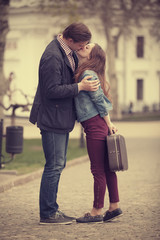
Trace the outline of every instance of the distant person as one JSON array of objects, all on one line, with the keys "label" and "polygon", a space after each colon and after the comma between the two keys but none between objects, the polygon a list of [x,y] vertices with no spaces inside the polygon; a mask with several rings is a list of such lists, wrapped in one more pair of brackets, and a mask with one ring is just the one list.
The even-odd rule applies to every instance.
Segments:
[{"label": "distant person", "polygon": [[[109,164],[107,160],[106,140],[106,136],[110,133],[111,134],[115,133],[117,129],[111,121],[108,112],[112,109],[112,105],[110,100],[109,88],[109,84],[107,84],[105,76],[105,63],[106,61],[105,54],[101,47],[97,44],[92,43],[87,45],[82,49],[77,52],[79,60],[79,66],[76,72],[75,78],[75,82],[78,83],[85,77],[92,75],[91,81],[99,79],[101,83],[101,87],[97,91],[93,92],[85,91],[80,92],[75,98],[75,103],[78,123],[80,121],[82,125],[86,134],[87,146],[88,153],[90,160],[91,167],[91,171],[93,175],[94,181],[94,198],[93,207],[90,212],[81,217],[76,219],[77,222],[82,223],[109,221],[121,215],[122,215],[122,211],[119,207],[119,197],[116,173],[109,170]],[[106,188],[106,184],[108,189],[109,195],[109,207],[105,214],[103,218],[104,199]]]},{"label": "distant person", "polygon": [[59,207],[57,201],[57,195],[60,176],[66,164],[66,158],[69,133],[73,128],[75,123],[76,115],[75,113],[74,98],[81,91],[93,91],[97,90],[99,81],[92,82],[87,80],[91,77],[86,77],[79,83],[74,83],[74,72],[78,65],[78,60],[74,51],[79,50],[84,48],[91,38],[91,33],[86,25],[79,23],[73,23],[66,28],[63,32],[63,34],[59,34],[46,48],[41,58],[39,68],[39,82],[30,117],[30,121],[34,124],[36,123],[41,132],[43,149],[46,162],[41,182],[40,193],[40,224],[51,224],[49,223],[58,224],[68,224],[72,222],[73,218],[67,216],[59,210]]},{"label": "distant person", "polygon": [[133,113],[133,102],[130,102],[129,107],[129,112],[128,110],[129,114],[131,114]]}]

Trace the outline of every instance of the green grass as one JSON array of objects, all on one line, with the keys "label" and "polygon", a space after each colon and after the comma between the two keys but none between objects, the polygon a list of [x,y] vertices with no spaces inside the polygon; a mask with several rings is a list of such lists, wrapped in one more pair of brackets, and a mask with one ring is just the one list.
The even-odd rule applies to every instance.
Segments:
[{"label": "green grass", "polygon": [[[10,163],[6,163],[4,169],[7,170],[16,170],[19,174],[23,174],[27,173],[32,172],[41,168],[44,166],[45,162],[44,156],[42,148],[41,139],[25,139],[23,143],[23,152],[20,154],[16,154],[14,158]],[[79,147],[80,143],[80,139],[70,139],[69,141],[67,157],[67,161],[69,161],[75,158],[86,155],[88,153],[87,152],[86,148],[81,148]],[[10,155],[5,152],[5,140],[3,140],[3,148],[2,153],[5,157],[5,161],[9,160],[10,156]],[[3,158],[2,161],[3,163]]]},{"label": "green grass", "polygon": [[126,114],[122,115],[122,119],[119,121],[132,121],[136,122],[140,121],[138,122],[145,121],[160,121],[160,112],[151,113],[149,112],[143,112],[145,113],[140,113]]}]

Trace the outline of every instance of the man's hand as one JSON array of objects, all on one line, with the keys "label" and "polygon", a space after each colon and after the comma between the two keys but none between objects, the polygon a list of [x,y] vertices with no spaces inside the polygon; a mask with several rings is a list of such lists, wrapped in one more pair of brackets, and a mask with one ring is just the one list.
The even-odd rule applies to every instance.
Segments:
[{"label": "man's hand", "polygon": [[100,81],[98,80],[88,81],[90,80],[87,80],[92,78],[92,76],[86,76],[85,79],[84,77],[80,83],[78,83],[78,90],[80,91],[84,90],[85,91],[97,91],[100,85]]}]

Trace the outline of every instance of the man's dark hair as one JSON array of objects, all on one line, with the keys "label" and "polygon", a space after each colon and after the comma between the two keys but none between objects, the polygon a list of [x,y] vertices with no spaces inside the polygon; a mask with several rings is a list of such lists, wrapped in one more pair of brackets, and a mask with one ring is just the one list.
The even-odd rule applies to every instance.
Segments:
[{"label": "man's dark hair", "polygon": [[73,23],[67,27],[63,32],[63,36],[65,39],[69,39],[70,38],[75,42],[83,42],[90,41],[91,37],[91,33],[87,26],[85,24],[81,23]]}]

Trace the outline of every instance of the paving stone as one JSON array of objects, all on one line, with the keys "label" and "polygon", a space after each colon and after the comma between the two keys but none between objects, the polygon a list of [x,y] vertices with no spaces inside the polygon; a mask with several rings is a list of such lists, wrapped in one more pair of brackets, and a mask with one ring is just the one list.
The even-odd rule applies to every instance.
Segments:
[{"label": "paving stone", "polygon": [[[45,226],[39,225],[39,208],[38,204],[39,198],[40,176],[24,185],[17,186],[0,194],[0,239],[5,240],[91,240],[160,240],[160,178],[159,171],[160,163],[159,159],[160,153],[160,138],[126,138],[129,161],[129,170],[127,171],[118,173],[120,200],[120,206],[123,211],[123,216],[117,220],[108,223],[96,224],[78,224],[74,222],[72,225],[55,225]],[[67,167],[63,172],[61,177],[58,198],[60,209],[69,215],[79,217],[92,208],[93,196],[93,178],[90,172],[89,160]],[[104,212],[108,205],[108,195],[106,192]]]}]

